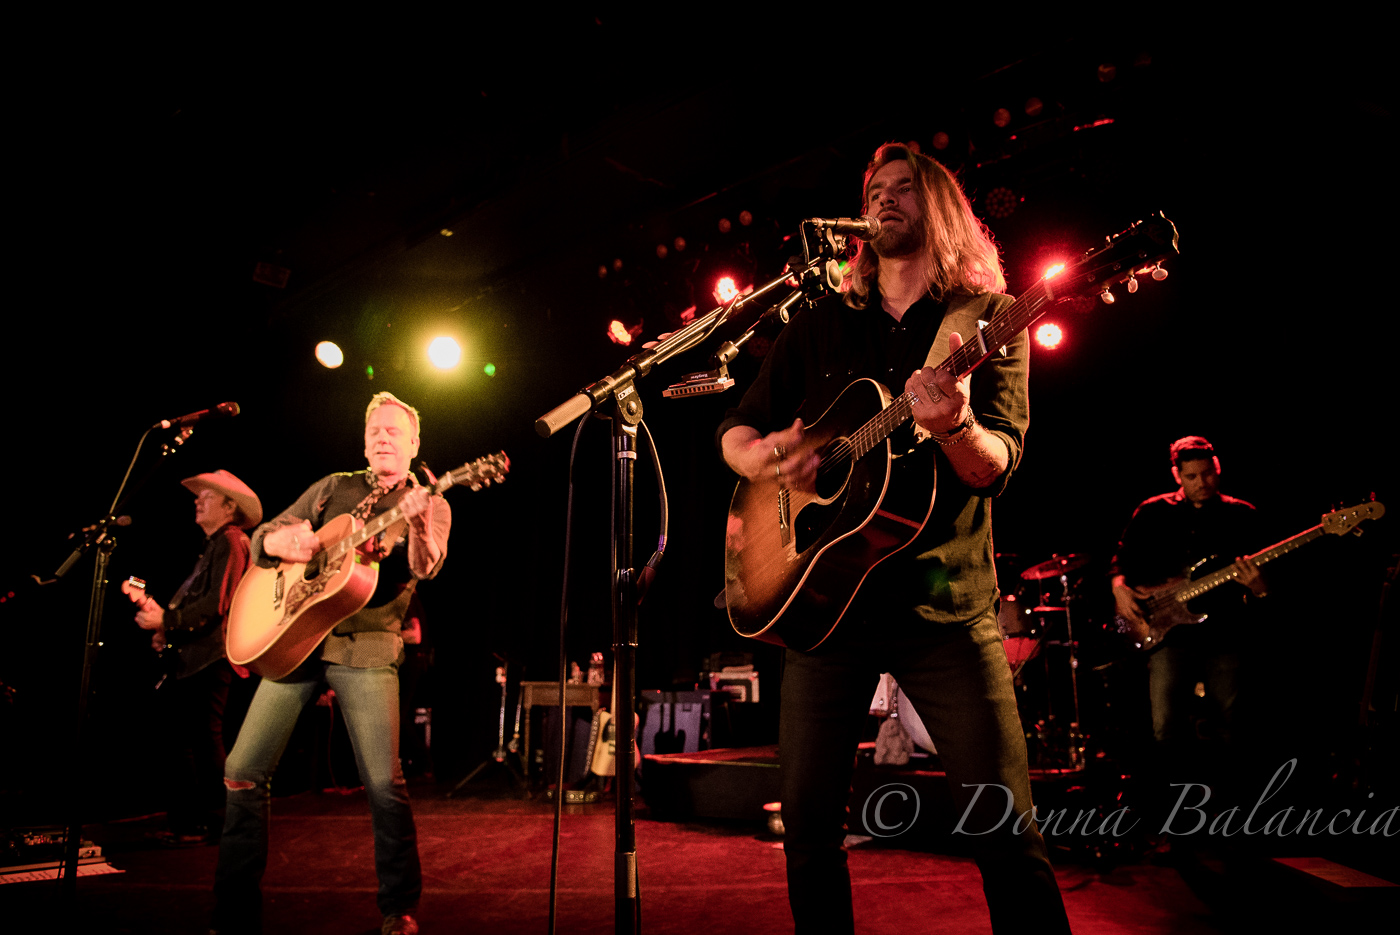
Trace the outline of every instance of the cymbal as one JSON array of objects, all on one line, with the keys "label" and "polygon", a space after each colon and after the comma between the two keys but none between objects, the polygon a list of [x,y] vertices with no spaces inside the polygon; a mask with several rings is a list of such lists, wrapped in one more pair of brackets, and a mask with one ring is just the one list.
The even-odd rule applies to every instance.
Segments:
[{"label": "cymbal", "polygon": [[1032,566],[1022,571],[1020,577],[1024,580],[1041,580],[1049,578],[1058,577],[1079,569],[1089,564],[1090,559],[1086,555],[1073,554],[1066,556],[1055,556],[1048,560]]}]

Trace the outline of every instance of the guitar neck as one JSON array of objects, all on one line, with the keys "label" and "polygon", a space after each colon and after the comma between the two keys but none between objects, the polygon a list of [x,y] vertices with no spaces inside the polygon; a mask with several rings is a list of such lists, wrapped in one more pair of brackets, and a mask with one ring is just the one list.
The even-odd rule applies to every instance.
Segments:
[{"label": "guitar neck", "polygon": [[[325,550],[326,564],[332,564],[338,561],[351,551],[382,532],[395,523],[403,519],[404,515],[401,507],[396,506],[374,517],[358,530],[346,536]],[[435,495],[441,491],[436,486],[433,491]]]},{"label": "guitar neck", "polygon": [[[1185,583],[1172,593],[1175,600],[1184,602],[1196,598],[1237,577],[1236,569],[1231,565],[1196,580]],[[1325,531],[1323,525],[1319,525],[1245,558],[1257,565],[1263,565],[1320,537]]]},{"label": "guitar neck", "polygon": [[[1047,280],[1042,280],[998,314],[934,369],[960,379],[970,373],[987,360],[997,349],[1009,343],[1023,330],[1044,314],[1045,306],[1056,301]],[[884,441],[889,435],[912,417],[913,396],[907,392],[892,400],[891,404],[850,436],[850,456],[858,459]]]}]

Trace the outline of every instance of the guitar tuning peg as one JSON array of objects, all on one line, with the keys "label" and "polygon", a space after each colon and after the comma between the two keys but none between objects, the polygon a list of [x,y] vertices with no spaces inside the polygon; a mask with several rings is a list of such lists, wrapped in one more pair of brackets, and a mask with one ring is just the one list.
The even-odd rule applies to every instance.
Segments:
[{"label": "guitar tuning peg", "polygon": [[1130,274],[1126,284],[1127,291],[1131,294],[1137,292],[1139,285],[1134,275]]},{"label": "guitar tuning peg", "polygon": [[1115,297],[1106,286],[1100,294],[1100,297],[1105,304],[1113,304],[1115,301]]},{"label": "guitar tuning peg", "polygon": [[1161,281],[1168,277],[1168,271],[1162,268],[1159,262],[1154,268],[1151,275],[1154,280]]}]

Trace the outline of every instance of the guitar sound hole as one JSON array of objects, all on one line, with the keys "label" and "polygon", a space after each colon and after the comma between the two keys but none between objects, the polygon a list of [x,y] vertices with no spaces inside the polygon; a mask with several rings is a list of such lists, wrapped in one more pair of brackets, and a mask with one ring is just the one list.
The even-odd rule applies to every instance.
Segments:
[{"label": "guitar sound hole", "polygon": [[[825,470],[819,472],[817,480],[817,493],[820,499],[832,501],[826,504],[807,504],[793,520],[795,550],[800,554],[815,545],[828,530],[836,519],[846,502],[848,491],[847,487],[853,464],[848,458],[834,458],[827,462],[824,457]],[[827,446],[827,451],[841,443],[839,439]]]},{"label": "guitar sound hole", "polygon": [[816,486],[818,496],[825,500],[833,498],[839,494],[850,476],[853,464],[848,455],[832,454],[833,449],[848,445],[847,441],[843,438],[834,440],[823,449],[821,466],[818,471]]}]

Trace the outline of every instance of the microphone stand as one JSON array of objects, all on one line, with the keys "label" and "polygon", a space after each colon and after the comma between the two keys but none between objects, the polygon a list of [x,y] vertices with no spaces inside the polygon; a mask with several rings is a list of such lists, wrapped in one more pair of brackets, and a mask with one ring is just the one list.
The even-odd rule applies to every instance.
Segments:
[{"label": "microphone stand", "polygon": [[98,522],[82,530],[83,539],[46,584],[64,577],[88,551],[96,549],[96,558],[86,625],[85,640],[79,675],[77,703],[72,737],[69,798],[62,868],[60,872],[61,891],[66,898],[75,895],[82,823],[81,792],[78,767],[86,744],[86,715],[92,672],[100,642],[103,613],[108,582],[107,573],[111,556],[117,544],[111,528],[119,524],[117,517],[122,506],[143,487],[167,457],[179,449],[192,433],[193,426],[182,426],[175,440],[162,445],[160,461],[155,462],[123,498],[118,491],[119,499]]},{"label": "microphone stand", "polygon": [[[615,709],[613,716],[617,756],[614,870],[615,932],[632,935],[641,931],[634,807],[635,766],[633,756],[635,704],[635,657],[638,644],[638,608],[642,593],[633,557],[633,485],[637,455],[637,428],[644,410],[635,382],[649,375],[654,367],[704,341],[716,328],[790,279],[797,278],[798,288],[770,312],[786,322],[792,306],[815,291],[841,281],[834,257],[845,247],[845,237],[803,222],[803,263],[786,271],[745,296],[740,295],[629,359],[624,365],[535,420],[535,432],[546,439],[589,412],[607,405],[612,426],[614,468],[612,480],[611,563]],[[748,339],[767,314],[737,340],[723,344],[715,356],[721,371]]]}]

